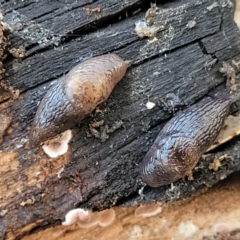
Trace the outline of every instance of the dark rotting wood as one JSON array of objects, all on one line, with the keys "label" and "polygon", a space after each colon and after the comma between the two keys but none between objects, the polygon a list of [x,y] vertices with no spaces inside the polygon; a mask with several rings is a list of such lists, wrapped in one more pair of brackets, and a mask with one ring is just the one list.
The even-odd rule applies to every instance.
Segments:
[{"label": "dark rotting wood", "polygon": [[[9,75],[4,80],[8,85],[21,91],[20,100],[5,102],[7,108],[2,110],[14,113],[10,128],[1,145],[0,166],[0,228],[3,235],[10,239],[28,234],[33,229],[60,223],[68,210],[77,207],[84,207],[94,209],[103,209],[116,204],[132,204],[133,200],[138,202],[159,200],[163,202],[170,202],[190,195],[214,184],[236,170],[240,170],[239,151],[236,147],[239,142],[238,138],[216,153],[212,153],[205,159],[200,161],[193,173],[194,181],[180,180],[172,185],[155,189],[145,188],[146,199],[141,200],[137,192],[141,186],[137,167],[163,125],[171,116],[161,108],[156,106],[150,110],[145,106],[148,100],[155,103],[169,92],[174,92],[189,106],[212,91],[224,89],[226,79],[219,71],[223,61],[231,63],[232,60],[238,61],[240,52],[239,43],[239,31],[232,19],[230,5],[225,1],[206,1],[194,1],[183,4],[178,2],[163,7],[159,4],[155,25],[159,27],[154,39],[140,38],[134,31],[136,21],[144,18],[146,10],[140,10],[140,1],[128,1],[132,4],[121,5],[121,1],[95,1],[74,7],[80,1],[72,1],[71,7],[63,1],[54,1],[54,6],[45,1],[23,1],[14,5],[14,1],[8,1],[1,6],[5,17],[5,22],[11,24],[15,16],[20,16],[25,22],[20,29],[13,29],[12,41],[15,45],[18,40],[27,47],[26,56],[23,60],[10,60],[5,64]],[[116,87],[108,100],[99,106],[100,112],[94,112],[74,128],[74,137],[70,144],[70,151],[65,155],[57,159],[48,159],[40,148],[29,148],[28,143],[29,130],[39,102],[53,83],[73,66],[77,62],[109,52],[115,52],[124,59],[131,61],[131,66],[123,79]],[[51,40],[53,36],[68,37],[70,32],[80,32],[89,24],[96,23],[99,29],[64,41],[56,41],[57,45],[50,41],[44,45],[38,42],[40,36],[31,39],[23,34],[25,29],[33,35],[38,33],[38,28],[30,28],[31,21],[45,33],[49,31]],[[124,124],[110,135],[104,143],[99,139],[89,136],[89,123],[104,120],[104,125],[111,126],[121,120]],[[214,172],[208,168],[213,159],[226,154],[220,169]],[[133,7],[137,12],[122,21],[116,17]],[[209,71],[204,66],[206,62],[210,62],[215,58],[219,60]],[[116,18],[114,22],[101,28],[102,20],[112,19],[113,14]],[[92,9],[100,6],[101,12],[85,13],[86,8]],[[234,92],[234,102],[240,99],[240,92]],[[70,17],[72,12],[75,17],[77,8],[81,14],[75,19]],[[188,22],[195,20],[195,27],[189,28]],[[237,75],[240,69],[235,67]],[[70,24],[72,18],[75,24]],[[83,19],[88,16],[88,20]]]}]

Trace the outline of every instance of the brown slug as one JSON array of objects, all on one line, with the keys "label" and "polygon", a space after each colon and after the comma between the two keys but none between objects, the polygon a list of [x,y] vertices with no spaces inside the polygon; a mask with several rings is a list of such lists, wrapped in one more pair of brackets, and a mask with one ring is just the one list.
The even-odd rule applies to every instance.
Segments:
[{"label": "brown slug", "polygon": [[208,97],[180,112],[175,116],[165,125],[148,151],[143,160],[139,165],[139,169],[142,180],[148,185],[152,187],[157,187],[169,184],[187,175],[196,165],[202,154],[206,151],[216,138],[222,127],[229,108],[229,97],[227,93],[220,93],[212,97]]},{"label": "brown slug", "polygon": [[65,76],[54,85],[51,87],[42,100],[37,111],[31,128],[29,140],[31,145],[35,146],[52,138],[64,131],[73,127],[96,108],[96,106],[103,102],[108,98],[114,87],[122,78],[124,76],[127,69],[127,64],[120,57],[115,54],[107,54],[101,56],[95,57],[87,60],[77,65]]}]

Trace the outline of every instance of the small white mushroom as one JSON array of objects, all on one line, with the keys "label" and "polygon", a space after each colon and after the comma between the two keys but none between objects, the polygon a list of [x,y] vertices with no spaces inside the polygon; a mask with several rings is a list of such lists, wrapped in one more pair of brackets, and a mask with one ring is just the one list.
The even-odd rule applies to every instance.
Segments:
[{"label": "small white mushroom", "polygon": [[44,152],[51,158],[56,158],[64,154],[68,151],[68,144],[70,141],[72,137],[72,131],[70,130],[68,130],[64,132],[56,137],[56,138],[46,141],[42,147]]},{"label": "small white mushroom", "polygon": [[81,208],[77,208],[71,210],[66,214],[64,223],[63,221],[61,225],[67,226],[71,225],[77,222],[78,225],[82,228],[89,228],[98,225],[102,227],[106,227],[110,225],[115,221],[116,215],[114,209],[110,208],[99,212],[92,212]]},{"label": "small white mushroom", "polygon": [[115,212],[113,208],[109,208],[111,209],[107,209],[102,211],[98,213],[99,217],[99,225],[102,227],[106,227],[112,224],[114,221],[116,217],[116,216]]},{"label": "small white mushroom", "polygon": [[61,223],[63,224],[61,225],[67,226],[71,225],[76,222],[79,221],[88,221],[90,218],[90,212],[87,210],[86,210],[79,208],[75,208],[77,209],[73,209],[68,212],[65,217],[65,221]]}]

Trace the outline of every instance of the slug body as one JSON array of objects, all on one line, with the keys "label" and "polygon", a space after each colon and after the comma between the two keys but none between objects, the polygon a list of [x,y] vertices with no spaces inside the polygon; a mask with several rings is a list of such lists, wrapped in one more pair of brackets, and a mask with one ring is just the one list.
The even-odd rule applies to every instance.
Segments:
[{"label": "slug body", "polygon": [[143,160],[139,165],[139,169],[142,180],[151,187],[157,187],[169,184],[187,175],[194,168],[202,154],[206,151],[216,138],[223,125],[225,117],[227,116],[229,107],[229,99],[227,93],[223,93],[212,97],[208,97],[180,112],[167,123],[159,134],[147,153]]},{"label": "slug body", "polygon": [[87,115],[93,111],[97,106],[108,98],[114,87],[123,77],[127,68],[127,64],[119,57],[115,54],[107,54],[101,56],[92,58],[75,66],[70,72],[54,85],[49,90],[41,102],[36,113],[32,126],[29,139],[32,146],[34,146],[46,141],[64,131],[73,127]]}]

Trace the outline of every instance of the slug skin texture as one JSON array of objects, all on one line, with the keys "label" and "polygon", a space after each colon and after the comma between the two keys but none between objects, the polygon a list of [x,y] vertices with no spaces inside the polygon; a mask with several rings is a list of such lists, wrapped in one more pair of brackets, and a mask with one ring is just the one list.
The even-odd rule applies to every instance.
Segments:
[{"label": "slug skin texture", "polygon": [[150,148],[143,160],[139,165],[139,169],[142,180],[148,185],[152,187],[158,187],[172,183],[190,173],[195,166],[202,155],[214,141],[218,135],[222,127],[229,110],[229,97],[227,93],[220,93],[212,97],[207,97],[188,108],[180,112],[169,121],[163,128]]},{"label": "slug skin texture", "polygon": [[127,69],[127,64],[120,57],[115,54],[108,54],[92,58],[81,63],[76,66],[66,75],[61,78],[56,84],[52,86],[42,100],[37,110],[31,129],[29,139],[31,146],[36,146],[52,138],[68,129],[72,128],[95,109],[97,105],[105,101],[111,93],[114,87],[122,78],[124,76]]}]

